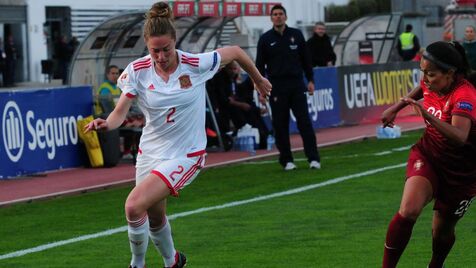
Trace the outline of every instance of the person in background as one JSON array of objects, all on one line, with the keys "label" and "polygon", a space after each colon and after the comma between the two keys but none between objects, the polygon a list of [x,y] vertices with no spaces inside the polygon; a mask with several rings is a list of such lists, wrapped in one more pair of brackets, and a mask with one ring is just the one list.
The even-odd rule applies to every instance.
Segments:
[{"label": "person in background", "polygon": [[476,36],[475,27],[470,25],[465,27],[464,39],[462,44],[465,50],[468,61],[472,70],[476,70]]},{"label": "person in background", "polygon": [[5,43],[4,47],[5,59],[4,80],[4,86],[14,86],[16,77],[15,78],[15,73],[17,57],[17,49],[15,45],[13,36],[9,35]]},{"label": "person in background", "polygon": [[59,38],[55,44],[55,57],[57,61],[58,65],[57,66],[57,74],[62,80],[62,84],[66,86],[68,78],[69,70],[69,66],[72,58],[73,50],[73,49],[68,42],[66,36],[63,35],[59,37]]},{"label": "person in background", "polygon": [[214,91],[216,100],[215,111],[218,119],[221,132],[227,132],[231,131],[230,120],[233,124],[235,132],[246,124],[258,129],[260,135],[259,148],[262,149],[266,148],[266,139],[269,132],[261,117],[261,110],[254,104],[253,95],[254,85],[249,77],[243,80],[241,74],[241,69],[237,62],[233,61],[227,65],[215,75],[211,81],[209,92]]},{"label": "person in background", "polygon": [[313,35],[307,42],[307,46],[311,55],[311,61],[313,67],[321,67],[334,66],[336,61],[336,54],[335,54],[329,37],[326,33],[326,25],[322,22],[317,22],[314,27],[314,31]]},{"label": "person in background", "polygon": [[[432,255],[428,268],[441,268],[455,241],[455,227],[476,197],[476,89],[466,78],[469,68],[464,49],[459,43],[439,41],[431,44],[426,49],[420,64],[422,75],[420,85],[395,104],[383,112],[382,117],[383,126],[393,126],[397,113],[407,105],[411,105],[424,120],[426,125],[423,135],[417,143],[411,147],[406,169],[406,178],[399,210],[389,224],[385,241],[383,261],[383,268],[392,268],[396,266],[410,239],[414,224],[425,206],[434,200],[432,230]],[[423,98],[423,102],[418,101]]]},{"label": "person in background", "polygon": [[449,31],[447,31],[443,33],[443,37],[442,40],[446,42],[454,41],[453,40],[453,34]]},{"label": "person in background", "polygon": [[73,55],[75,51],[76,50],[80,43],[77,38],[76,36],[72,36],[69,42],[69,46],[71,47],[72,53]]},{"label": "person in background", "polygon": [[106,80],[102,83],[100,85],[97,90],[97,95],[100,96],[106,96],[110,95],[115,97],[119,97],[121,93],[121,89],[117,87],[117,82],[120,74],[119,72],[119,68],[115,65],[111,65],[107,66],[105,71],[106,75]]},{"label": "person in background", "polygon": [[96,90],[95,95],[97,99],[97,104],[95,108],[96,109],[95,113],[98,114],[107,113],[111,112],[115,105],[118,99],[121,94],[121,90],[117,86],[117,82],[120,74],[119,69],[116,65],[108,65],[105,70],[105,81],[99,85],[98,89]]},{"label": "person in background", "polygon": [[415,56],[420,49],[420,46],[418,37],[412,32],[413,28],[412,24],[407,24],[405,30],[399,37],[397,43],[397,49],[400,56],[403,61],[411,61]]},{"label": "person in background", "polygon": [[6,55],[3,49],[3,41],[0,37],[0,81],[1,79],[0,87],[4,86],[5,80],[4,73],[6,65]]},{"label": "person in background", "polygon": [[116,129],[122,124],[135,98],[146,118],[146,122],[140,142],[140,150],[136,166],[136,185],[129,194],[125,203],[125,213],[128,226],[128,234],[132,256],[129,268],[145,268],[145,256],[150,238],[162,256],[165,267],[176,268],[184,267],[187,262],[185,255],[175,249],[171,227],[166,215],[167,197],[178,196],[179,191],[191,183],[196,177],[204,164],[206,151],[205,115],[206,83],[219,70],[220,66],[236,60],[250,76],[260,94],[267,96],[271,90],[271,85],[267,79],[260,75],[253,62],[239,46],[224,47],[207,53],[193,54],[176,49],[177,36],[174,24],[172,10],[166,2],[159,2],[154,4],[146,14],[143,32],[144,40],[149,54],[130,63],[120,77],[118,83],[122,91],[119,101],[114,110],[105,120],[100,118],[95,119],[85,127],[85,131]]},{"label": "person in background", "polygon": [[[118,67],[115,65],[110,65],[106,67],[106,79],[98,88],[96,93],[97,97],[96,114],[108,114],[112,112],[121,94],[121,89],[117,85],[118,80],[120,72]],[[123,151],[122,150],[123,159],[134,159],[131,149],[133,145],[134,136],[134,132],[127,132],[123,131],[120,135],[124,138]]]},{"label": "person in background", "polygon": [[[272,113],[272,120],[276,141],[276,145],[280,153],[279,162],[287,171],[296,169],[291,150],[289,131],[290,109],[292,110],[297,122],[297,126],[303,140],[305,154],[308,160],[310,168],[318,170],[321,166],[319,153],[317,147],[316,136],[309,116],[308,109],[306,90],[312,95],[315,89],[312,68],[305,41],[301,32],[297,29],[286,26],[287,17],[285,8],[281,5],[272,6],[270,17],[274,27],[259,38],[257,49],[256,64],[262,75],[266,75],[274,86],[269,100]],[[308,81],[306,88],[303,79],[303,71]]]}]

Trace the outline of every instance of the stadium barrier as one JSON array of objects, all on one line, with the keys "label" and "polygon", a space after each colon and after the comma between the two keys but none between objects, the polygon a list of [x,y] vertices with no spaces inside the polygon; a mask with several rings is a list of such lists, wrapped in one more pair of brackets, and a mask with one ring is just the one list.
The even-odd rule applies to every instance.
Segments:
[{"label": "stadium barrier", "polygon": [[[344,125],[352,125],[369,122],[374,122],[380,119],[381,113],[387,108],[409,92],[419,83],[419,63],[415,62],[395,62],[387,64],[376,64],[349,66],[330,67],[314,68],[315,93],[311,96],[308,95],[308,103],[309,113],[314,129]],[[298,132],[294,116],[291,113],[290,132],[294,134]],[[398,115],[409,115],[410,110],[406,110]]]},{"label": "stadium barrier", "polygon": [[2,113],[0,119],[1,132],[0,145],[0,179],[24,175],[35,174],[47,171],[80,166],[86,161],[85,157],[84,146],[79,146],[79,138],[77,128],[77,121],[92,114],[92,88],[88,86],[80,86],[78,87],[71,87],[43,89],[4,91],[0,91],[0,106]]}]

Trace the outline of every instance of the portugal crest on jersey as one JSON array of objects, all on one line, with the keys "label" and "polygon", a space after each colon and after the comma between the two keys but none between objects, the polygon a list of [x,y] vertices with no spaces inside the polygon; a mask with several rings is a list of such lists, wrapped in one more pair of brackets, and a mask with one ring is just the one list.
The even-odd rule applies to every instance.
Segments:
[{"label": "portugal crest on jersey", "polygon": [[418,159],[414,164],[414,169],[418,171],[423,167],[424,163],[422,160]]},{"label": "portugal crest on jersey", "polygon": [[179,80],[181,89],[186,89],[191,87],[192,85],[190,78],[190,76],[188,75],[183,75],[178,78]]}]

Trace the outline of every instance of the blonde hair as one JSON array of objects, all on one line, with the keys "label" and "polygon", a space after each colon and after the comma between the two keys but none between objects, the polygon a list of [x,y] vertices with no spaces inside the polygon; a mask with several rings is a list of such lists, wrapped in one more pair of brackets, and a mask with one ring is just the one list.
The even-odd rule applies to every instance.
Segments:
[{"label": "blonde hair", "polygon": [[145,20],[143,32],[144,37],[146,40],[150,37],[155,36],[171,35],[172,39],[176,40],[176,30],[174,24],[174,18],[173,13],[169,5],[165,2],[158,2],[153,4],[151,8],[146,12],[145,16]]}]

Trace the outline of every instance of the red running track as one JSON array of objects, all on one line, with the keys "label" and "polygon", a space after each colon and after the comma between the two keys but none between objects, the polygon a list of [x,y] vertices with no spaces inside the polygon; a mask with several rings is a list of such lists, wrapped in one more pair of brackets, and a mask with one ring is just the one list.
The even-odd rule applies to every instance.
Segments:
[{"label": "red running track", "polygon": [[[18,178],[6,180],[0,180],[0,206],[24,202],[31,202],[37,200],[51,198],[69,194],[76,194],[105,189],[119,185],[130,184],[134,182],[135,171],[134,166],[130,163],[122,163],[117,166],[112,168],[76,168],[51,172],[45,174],[40,176]],[[316,134],[319,148],[320,147],[362,139],[376,136],[376,127],[380,124],[376,121],[375,123],[319,129]],[[237,152],[233,151],[225,152],[214,152],[208,153],[205,168],[207,168],[256,159],[268,156],[273,156],[279,154],[275,148],[273,151],[257,150],[256,156],[251,157],[245,152]],[[411,116],[409,117],[397,118],[396,123],[405,131],[423,128],[424,124],[420,117]],[[291,145],[294,151],[302,150],[302,141],[299,135],[291,135]]]}]

